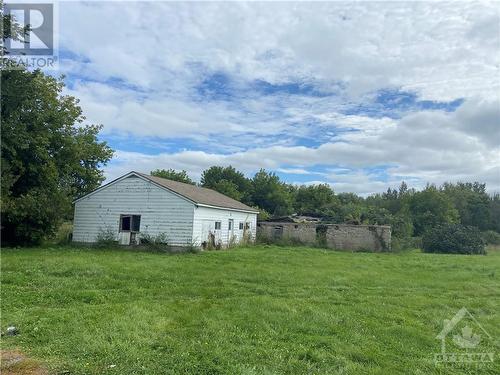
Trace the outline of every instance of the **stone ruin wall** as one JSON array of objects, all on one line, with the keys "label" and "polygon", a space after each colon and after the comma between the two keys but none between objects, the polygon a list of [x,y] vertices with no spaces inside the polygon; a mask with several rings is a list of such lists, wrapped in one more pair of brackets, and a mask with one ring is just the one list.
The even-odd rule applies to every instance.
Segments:
[{"label": "stone ruin wall", "polygon": [[346,250],[379,252],[391,250],[391,226],[369,225],[333,224],[307,223],[271,222],[259,222],[257,226],[257,234],[272,239],[289,239],[298,240],[307,245],[322,245],[329,248]]}]

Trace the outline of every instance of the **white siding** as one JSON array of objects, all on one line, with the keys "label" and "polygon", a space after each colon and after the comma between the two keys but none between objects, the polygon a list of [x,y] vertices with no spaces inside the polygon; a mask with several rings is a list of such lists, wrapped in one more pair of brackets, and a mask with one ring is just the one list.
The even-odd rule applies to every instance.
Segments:
[{"label": "white siding", "polygon": [[[212,208],[197,206],[194,211],[193,236],[193,242],[199,245],[203,242],[208,240],[208,236],[209,232],[214,233],[217,241],[221,241],[224,246],[227,246],[230,239],[229,222],[231,218],[234,222],[234,226],[232,232],[236,241],[239,242],[243,236],[243,230],[239,230],[239,222],[245,223],[246,222],[250,223],[250,234],[252,239],[255,239],[257,215],[256,213],[248,213],[216,208]],[[215,230],[215,221],[221,221],[221,230]]]},{"label": "white siding", "polygon": [[116,238],[118,238],[120,214],[126,214],[141,215],[140,232],[155,235],[166,232],[170,244],[177,246],[185,245],[192,242],[194,204],[175,194],[159,187],[152,183],[135,176],[131,176],[108,186],[80,200],[75,203],[74,225],[73,240],[80,242],[94,242],[101,229],[111,228],[116,234]]}]

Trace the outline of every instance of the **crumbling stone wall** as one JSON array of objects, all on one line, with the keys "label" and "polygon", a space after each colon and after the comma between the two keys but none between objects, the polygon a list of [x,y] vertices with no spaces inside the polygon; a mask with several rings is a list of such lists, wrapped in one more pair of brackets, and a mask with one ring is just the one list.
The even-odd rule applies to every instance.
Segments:
[{"label": "crumbling stone wall", "polygon": [[321,245],[329,248],[359,251],[373,251],[375,252],[391,250],[391,226],[367,225],[333,224],[307,223],[271,222],[259,222],[257,226],[257,235],[266,237],[266,238],[298,240],[307,245]]}]

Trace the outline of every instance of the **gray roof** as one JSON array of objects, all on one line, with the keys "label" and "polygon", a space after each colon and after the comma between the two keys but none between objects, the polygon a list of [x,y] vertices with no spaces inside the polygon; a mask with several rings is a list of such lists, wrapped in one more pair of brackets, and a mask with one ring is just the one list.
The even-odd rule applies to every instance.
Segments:
[{"label": "gray roof", "polygon": [[134,173],[176,193],[198,204],[245,211],[250,211],[258,213],[258,210],[257,210],[229,197],[218,192],[210,189],[189,184],[149,175],[137,172],[132,172]]}]

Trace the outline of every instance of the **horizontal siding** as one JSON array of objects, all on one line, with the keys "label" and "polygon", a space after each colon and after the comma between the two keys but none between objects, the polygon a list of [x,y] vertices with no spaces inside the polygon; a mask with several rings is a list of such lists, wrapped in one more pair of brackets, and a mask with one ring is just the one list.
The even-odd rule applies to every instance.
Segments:
[{"label": "horizontal siding", "polygon": [[[217,241],[221,241],[225,247],[229,242],[232,234],[237,242],[239,242],[243,236],[243,230],[239,230],[239,222],[250,222],[250,233],[253,240],[255,238],[257,214],[253,213],[246,213],[228,210],[204,207],[196,207],[194,211],[193,236],[193,241],[198,245],[208,240],[208,233],[210,232],[214,233]],[[234,219],[234,227],[232,232],[229,231],[229,219]],[[215,230],[215,221],[221,221],[221,230]]]},{"label": "horizontal siding", "polygon": [[155,235],[166,233],[172,245],[184,245],[192,242],[194,204],[172,193],[138,177],[133,176],[117,182],[75,203],[74,226],[73,240],[80,242],[95,242],[98,233],[109,228],[118,236],[119,228],[119,219],[121,214],[128,214],[141,215],[140,232]]}]

